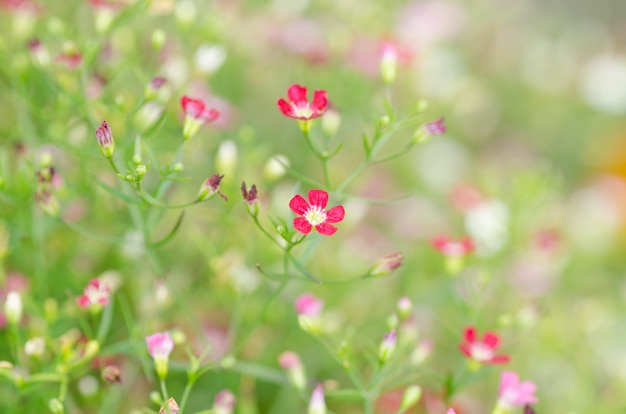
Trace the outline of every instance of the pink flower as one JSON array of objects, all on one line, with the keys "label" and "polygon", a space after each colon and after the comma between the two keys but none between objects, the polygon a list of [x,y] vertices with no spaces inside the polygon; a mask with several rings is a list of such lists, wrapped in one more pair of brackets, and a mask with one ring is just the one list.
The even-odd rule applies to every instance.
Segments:
[{"label": "pink flower", "polygon": [[444,123],[444,118],[440,118],[440,119],[430,122],[424,125],[423,127],[426,132],[431,135],[438,135],[442,134],[446,132],[447,128]]},{"label": "pink flower", "polygon": [[470,253],[474,250],[474,246],[473,242],[470,238],[466,237],[457,241],[452,240],[445,236],[439,236],[431,240],[434,248],[446,256],[451,257],[459,257],[464,256]]},{"label": "pink flower", "polygon": [[88,307],[95,305],[100,306],[104,306],[108,305],[110,297],[110,292],[109,287],[96,278],[90,281],[89,283],[85,288],[83,294],[77,300],[78,305],[83,308]]},{"label": "pink flower", "polygon": [[337,223],[343,220],[345,213],[344,207],[340,205],[332,208],[326,211],[325,209],[328,203],[328,192],[321,190],[311,189],[308,194],[308,203],[301,195],[296,195],[290,200],[289,205],[293,212],[302,216],[294,218],[294,225],[295,229],[304,234],[308,234],[314,228],[321,234],[330,236],[336,232],[337,228],[329,223]]},{"label": "pink flower", "polygon": [[498,404],[503,407],[510,408],[536,403],[537,399],[535,395],[536,391],[536,385],[529,381],[520,382],[518,375],[514,372],[506,371],[502,371],[499,389],[499,397]]},{"label": "pink flower", "polygon": [[181,99],[181,105],[185,115],[194,119],[199,120],[203,122],[211,122],[219,117],[219,112],[212,108],[206,108],[204,101],[197,99],[191,98],[187,96],[183,96]]},{"label": "pink flower", "polygon": [[305,369],[298,355],[291,351],[286,351],[280,354],[278,358],[280,366],[285,370],[291,384],[298,390],[303,390],[306,386],[307,381]]},{"label": "pink flower", "polygon": [[172,351],[174,346],[173,340],[168,332],[164,332],[162,333],[156,333],[150,336],[146,337],[146,341],[148,349],[149,354],[155,359],[167,359]]},{"label": "pink flower", "polygon": [[65,65],[67,69],[72,70],[79,68],[82,63],[83,58],[82,54],[78,51],[70,48],[57,56],[57,60]]},{"label": "pink flower", "polygon": [[298,315],[304,315],[314,317],[318,316],[321,312],[325,303],[310,293],[306,293],[298,297],[295,302],[296,312],[297,310]]},{"label": "pink flower", "polygon": [[205,123],[214,121],[219,117],[220,113],[215,109],[206,107],[206,105],[203,100],[191,98],[187,96],[183,96],[181,99],[181,106],[186,116],[184,121],[183,134],[184,139],[187,140],[197,133],[202,124]]},{"label": "pink flower", "polygon": [[469,327],[465,329],[464,336],[464,342],[460,344],[460,349],[462,353],[472,360],[483,363],[492,364],[501,364],[508,363],[510,359],[509,355],[496,355],[496,351],[499,346],[500,340],[499,336],[492,332],[486,332],[481,341],[477,336],[477,333],[475,327]]},{"label": "pink flower", "polygon": [[233,413],[236,403],[236,397],[231,391],[227,390],[222,390],[216,395],[212,412],[216,414],[229,414]]},{"label": "pink flower", "polygon": [[456,414],[455,410],[452,408],[451,408],[445,413],[448,414]]},{"label": "pink flower", "polygon": [[307,88],[298,84],[290,85],[287,93],[289,102],[281,98],[276,102],[282,113],[286,116],[304,121],[320,117],[325,113],[328,105],[327,92],[324,90],[317,90],[314,92],[313,101],[309,102],[307,99]]}]

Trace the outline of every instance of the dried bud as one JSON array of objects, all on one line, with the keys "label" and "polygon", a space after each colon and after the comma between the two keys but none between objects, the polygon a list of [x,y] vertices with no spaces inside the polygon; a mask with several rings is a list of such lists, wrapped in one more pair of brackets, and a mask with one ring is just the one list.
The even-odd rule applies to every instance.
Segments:
[{"label": "dried bud", "polygon": [[102,374],[102,379],[111,384],[122,384],[121,372],[118,366],[110,365],[105,367],[102,371],[101,376]]},{"label": "dried bud", "polygon": [[386,255],[379,259],[369,271],[369,276],[375,277],[380,276],[386,275],[390,273],[394,270],[402,265],[403,261],[403,254],[400,252],[396,252]]},{"label": "dried bud", "polygon": [[198,193],[198,200],[203,201],[212,198],[215,194],[219,194],[226,202],[228,200],[226,196],[219,190],[219,186],[222,179],[224,175],[215,174],[205,180]]},{"label": "dried bud", "polygon": [[173,397],[170,397],[165,403],[159,410],[159,414],[177,414],[179,413],[180,409],[177,403]]},{"label": "dried bud", "polygon": [[255,185],[252,185],[250,189],[248,190],[244,181],[241,187],[243,198],[246,203],[249,214],[255,217],[258,215],[258,209],[259,211],[258,204],[259,204],[257,190]]}]

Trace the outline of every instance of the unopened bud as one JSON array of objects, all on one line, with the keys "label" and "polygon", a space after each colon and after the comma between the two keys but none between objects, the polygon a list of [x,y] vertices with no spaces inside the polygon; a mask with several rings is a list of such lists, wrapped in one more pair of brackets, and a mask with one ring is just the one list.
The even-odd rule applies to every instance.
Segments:
[{"label": "unopened bud", "polygon": [[407,388],[403,394],[401,402],[400,411],[403,412],[407,410],[411,407],[418,403],[421,397],[422,393],[422,388],[416,385],[414,385]]},{"label": "unopened bud", "polygon": [[403,254],[400,252],[396,252],[386,255],[379,259],[377,261],[367,274],[373,277],[383,276],[388,274],[402,265],[403,261]]},{"label": "unopened bud", "polygon": [[26,355],[31,357],[40,358],[44,354],[45,348],[45,339],[41,337],[30,338],[25,344],[24,347],[24,351]]},{"label": "unopened bud", "polygon": [[147,166],[144,164],[139,164],[141,165],[137,165],[135,169],[135,173],[138,179],[142,179],[145,175],[147,172]]},{"label": "unopened bud", "polygon": [[121,384],[122,382],[121,373],[120,369],[116,366],[112,365],[107,365],[102,371],[102,379],[111,384]]},{"label": "unopened bud", "polygon": [[100,150],[105,157],[110,159],[113,155],[115,148],[115,144],[112,133],[111,129],[106,121],[102,121],[101,125],[97,128],[96,133],[98,143]]},{"label": "unopened bud", "polygon": [[160,409],[158,414],[178,414],[180,410],[180,409],[177,403],[173,397],[170,397]]},{"label": "unopened bud", "polygon": [[393,43],[386,42],[383,44],[380,63],[380,68],[381,74],[383,81],[387,84],[391,84],[394,82],[396,75],[398,59],[398,52],[396,47]]},{"label": "unopened bud", "polygon": [[64,407],[62,402],[57,398],[51,398],[53,399],[49,400],[48,407],[50,411],[51,412],[55,414],[63,414],[64,412]]},{"label": "unopened bud", "polygon": [[151,38],[152,45],[155,50],[160,50],[163,46],[167,38],[166,33],[161,29],[157,29],[153,31]]},{"label": "unopened bud", "polygon": [[329,107],[322,118],[322,129],[326,136],[331,138],[335,136],[340,126],[341,122],[341,115],[335,108]]},{"label": "unopened bud", "polygon": [[236,402],[236,399],[233,393],[228,390],[224,390],[216,395],[212,413],[213,414],[233,414]]},{"label": "unopened bud", "polygon": [[398,301],[396,305],[396,309],[397,313],[401,320],[405,320],[411,315],[413,306],[412,305],[411,300],[407,297],[403,297],[398,300]]},{"label": "unopened bud", "polygon": [[299,357],[296,353],[290,351],[286,351],[279,356],[279,364],[286,372],[290,382],[297,390],[303,390],[306,386],[307,381],[305,369]]},{"label": "unopened bud", "polygon": [[4,308],[4,312],[6,317],[7,322],[11,325],[18,325],[21,319],[23,310],[23,305],[21,296],[19,292],[15,291],[10,291],[7,295]]},{"label": "unopened bud", "polygon": [[383,364],[389,359],[395,350],[396,346],[396,332],[397,331],[393,330],[386,335],[380,345],[378,354],[380,363]]},{"label": "unopened bud", "polygon": [[324,389],[322,384],[318,384],[314,389],[309,402],[307,414],[327,414],[327,408],[325,402],[324,393]]}]

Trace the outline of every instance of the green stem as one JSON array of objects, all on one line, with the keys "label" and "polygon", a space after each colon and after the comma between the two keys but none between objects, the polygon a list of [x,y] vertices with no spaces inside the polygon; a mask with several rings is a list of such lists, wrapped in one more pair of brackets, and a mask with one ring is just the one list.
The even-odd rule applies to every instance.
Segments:
[{"label": "green stem", "polygon": [[164,379],[160,379],[160,386],[163,399],[164,402],[168,400],[169,396],[166,386],[165,380]]},{"label": "green stem", "polygon": [[183,392],[183,393],[180,406],[180,412],[183,413],[189,396],[194,385],[196,381],[197,377],[193,376],[190,375],[187,383]]}]

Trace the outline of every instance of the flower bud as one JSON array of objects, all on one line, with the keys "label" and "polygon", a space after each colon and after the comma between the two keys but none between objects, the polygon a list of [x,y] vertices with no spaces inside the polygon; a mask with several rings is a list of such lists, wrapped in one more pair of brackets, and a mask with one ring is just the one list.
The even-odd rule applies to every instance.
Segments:
[{"label": "flower bud", "polygon": [[161,29],[158,29],[154,30],[151,36],[151,40],[153,48],[158,51],[162,48],[167,38],[166,33]]},{"label": "flower bud", "polygon": [[63,414],[64,412],[64,407],[62,402],[57,398],[51,398],[53,399],[49,400],[48,407],[50,411],[54,414]]},{"label": "flower bud", "polygon": [[286,372],[290,382],[297,390],[303,390],[306,386],[307,381],[305,369],[299,357],[296,353],[290,351],[286,351],[279,356],[279,364]]},{"label": "flower bud", "polygon": [[221,193],[219,189],[219,185],[224,175],[215,174],[205,180],[198,193],[198,200],[201,201],[207,200],[211,198],[216,194],[218,194],[227,202],[227,197]]},{"label": "flower bud", "polygon": [[380,68],[381,74],[383,81],[387,84],[391,84],[394,82],[396,75],[398,59],[398,52],[396,46],[389,42],[384,42],[382,49],[380,64]]},{"label": "flower bud", "polygon": [[396,307],[397,313],[401,320],[405,320],[411,315],[412,311],[412,305],[411,300],[407,297],[403,297],[398,300]]},{"label": "flower bud", "polygon": [[212,411],[212,414],[233,414],[236,402],[236,399],[233,393],[228,390],[223,390],[217,394]]},{"label": "flower bud", "polygon": [[23,310],[23,305],[21,296],[19,292],[15,291],[10,291],[7,295],[4,308],[4,312],[9,325],[18,325],[21,319]]},{"label": "flower bud", "polygon": [[322,118],[322,129],[325,135],[331,138],[335,136],[340,126],[341,122],[341,115],[335,108],[329,107]]},{"label": "flower bud", "polygon": [[380,345],[378,354],[380,363],[383,364],[389,359],[395,350],[396,346],[396,341],[397,339],[395,330],[391,330],[388,334],[385,335],[383,340]]},{"label": "flower bud", "polygon": [[180,409],[177,403],[173,397],[170,397],[160,409],[158,414],[177,414],[179,413]]},{"label": "flower bud", "polygon": [[137,179],[141,180],[146,174],[147,172],[147,166],[144,164],[140,164],[136,166],[135,171],[135,172]]},{"label": "flower bud", "polygon": [[111,129],[106,121],[102,121],[102,123],[96,130],[96,135],[98,143],[100,150],[105,157],[110,159],[113,155],[115,148],[115,143],[113,138]]},{"label": "flower bud", "polygon": [[122,382],[121,373],[120,369],[116,366],[112,365],[107,365],[102,371],[101,375],[103,380],[111,384],[121,384]]},{"label": "flower bud", "polygon": [[386,275],[390,273],[394,270],[401,266],[403,262],[403,254],[400,252],[395,252],[390,254],[386,255],[379,259],[377,261],[368,272],[368,276],[375,277]]},{"label": "flower bud", "polygon": [[400,411],[403,412],[407,410],[411,407],[418,403],[421,397],[422,393],[422,389],[418,385],[414,385],[407,388],[403,394],[401,402]]},{"label": "flower bud", "polygon": [[324,389],[322,384],[318,384],[314,389],[309,402],[307,414],[327,414],[327,408],[325,402],[324,393]]}]

